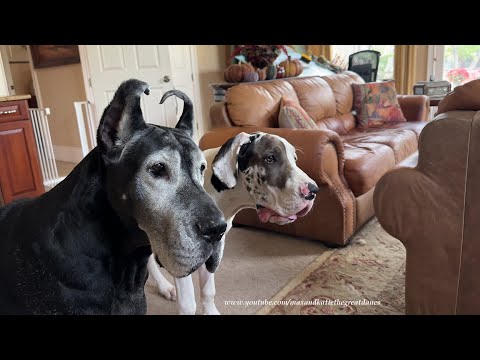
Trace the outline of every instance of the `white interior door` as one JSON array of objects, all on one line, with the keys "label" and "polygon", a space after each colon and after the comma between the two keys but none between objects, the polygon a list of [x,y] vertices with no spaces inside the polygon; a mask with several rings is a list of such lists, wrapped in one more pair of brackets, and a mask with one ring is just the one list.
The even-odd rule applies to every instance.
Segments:
[{"label": "white interior door", "polygon": [[158,104],[165,92],[172,89],[172,75],[170,63],[169,45],[86,45],[86,53],[90,78],[89,80],[97,124],[104,110],[113,97],[115,91],[123,80],[134,78],[147,82],[150,86],[150,95],[141,97],[142,110],[146,122],[164,126],[174,127],[176,123],[176,102],[173,96],[162,105]]},{"label": "white interior door", "polygon": [[[169,45],[169,55],[173,84],[174,88],[186,93],[194,103],[195,96],[194,87],[192,66],[191,62],[190,45]],[[183,102],[181,101],[177,101],[178,107],[177,113],[181,114],[183,110]]]}]

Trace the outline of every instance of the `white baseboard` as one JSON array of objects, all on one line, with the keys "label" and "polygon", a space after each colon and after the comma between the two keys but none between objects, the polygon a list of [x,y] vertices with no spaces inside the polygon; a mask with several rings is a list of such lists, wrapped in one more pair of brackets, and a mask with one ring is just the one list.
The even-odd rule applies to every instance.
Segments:
[{"label": "white baseboard", "polygon": [[83,155],[82,150],[80,147],[73,147],[67,146],[53,145],[53,152],[54,150],[55,159],[61,161],[78,163],[83,159]]}]

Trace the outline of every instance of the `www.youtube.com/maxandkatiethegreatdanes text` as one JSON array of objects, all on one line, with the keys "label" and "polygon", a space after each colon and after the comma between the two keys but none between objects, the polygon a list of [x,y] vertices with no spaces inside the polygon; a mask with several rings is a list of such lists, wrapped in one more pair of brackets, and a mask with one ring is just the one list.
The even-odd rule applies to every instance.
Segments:
[{"label": "www.youtube.com/maxandkatiethegreatdanes text", "polygon": [[342,306],[342,307],[351,305],[358,306],[377,306],[382,305],[380,301],[375,301],[363,299],[359,300],[320,299],[308,300],[295,300],[291,299],[285,300],[271,300],[265,299],[263,300],[228,300],[224,301],[225,305],[230,306],[259,306],[257,305],[266,306],[275,306],[279,305],[290,306]]}]

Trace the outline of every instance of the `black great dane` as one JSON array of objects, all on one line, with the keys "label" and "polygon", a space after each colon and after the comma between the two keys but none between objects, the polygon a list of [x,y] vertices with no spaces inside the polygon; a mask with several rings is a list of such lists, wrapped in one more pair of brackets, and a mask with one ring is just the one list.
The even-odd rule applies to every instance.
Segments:
[{"label": "black great dane", "polygon": [[145,124],[140,107],[140,96],[149,92],[147,83],[133,79],[121,84],[102,116],[97,133],[98,146],[89,153],[67,178],[50,191],[37,198],[16,201],[0,209],[0,314],[146,314],[144,287],[147,277],[147,262],[151,253],[173,276],[182,277],[189,275],[205,262],[209,271],[215,271],[219,261],[220,241],[226,229],[226,223],[222,214],[203,188],[203,175],[206,165],[205,157],[192,140],[193,118],[192,104],[186,95],[178,91],[170,91],[163,96],[161,103],[169,96],[175,95],[185,100],[184,110],[175,129]]}]

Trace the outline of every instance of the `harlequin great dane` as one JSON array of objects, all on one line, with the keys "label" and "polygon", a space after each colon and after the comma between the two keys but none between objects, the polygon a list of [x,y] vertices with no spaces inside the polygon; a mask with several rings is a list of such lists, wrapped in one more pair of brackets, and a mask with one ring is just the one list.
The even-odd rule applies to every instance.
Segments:
[{"label": "harlequin great dane", "polygon": [[202,265],[212,272],[216,270],[223,246],[220,241],[227,226],[222,214],[203,187],[204,171],[206,167],[205,157],[192,139],[193,119],[192,104],[185,94],[178,91],[166,92],[161,102],[171,95],[179,96],[185,101],[184,111],[174,129],[145,124],[140,106],[140,97],[144,92],[148,94],[148,84],[132,79],[121,84],[102,116],[97,134],[97,147],[57,186],[38,198],[14,202],[0,209],[0,314],[144,314],[146,310],[144,287],[147,277],[147,261],[152,251],[170,273],[177,277],[187,276]]},{"label": "harlequin great dane", "polygon": [[[259,219],[263,222],[270,222],[282,225],[295,221],[298,217],[305,216],[312,208],[315,196],[319,189],[314,181],[303,172],[296,164],[295,148],[284,139],[278,136],[265,133],[257,133],[251,134],[241,133],[226,142],[222,147],[203,151],[207,161],[211,165],[206,172],[205,189],[223,213],[228,225],[227,233],[231,227],[233,219],[240,210],[247,208],[256,208]],[[176,301],[179,314],[195,314],[196,308],[193,284],[191,276],[181,278],[175,277],[175,287],[169,283],[160,271],[153,256],[149,258],[148,268],[162,295],[168,299]],[[203,309],[205,314],[219,314],[214,302],[215,291],[214,276],[207,266],[203,265],[198,269]],[[222,257],[225,238],[225,234],[221,241],[221,249],[215,256]]]}]

